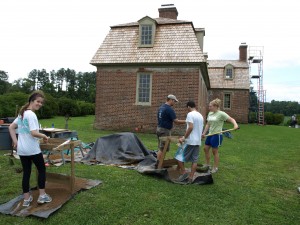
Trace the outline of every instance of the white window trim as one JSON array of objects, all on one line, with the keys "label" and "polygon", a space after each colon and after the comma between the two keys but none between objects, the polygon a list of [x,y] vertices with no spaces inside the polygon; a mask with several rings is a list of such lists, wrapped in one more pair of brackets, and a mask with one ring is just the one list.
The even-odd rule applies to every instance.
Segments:
[{"label": "white window trim", "polygon": [[[139,32],[138,45],[139,47],[143,47],[147,48],[148,47],[153,47],[154,45],[155,39],[156,27],[156,23],[154,19],[153,21],[153,19],[149,17],[146,17],[142,19],[139,22]],[[142,28],[143,25],[150,26],[152,26],[152,37],[151,44],[141,44]]]},{"label": "white window trim", "polygon": [[[224,79],[229,80],[233,80],[234,78],[235,72],[234,74],[234,69],[233,65],[229,64],[227,64],[224,68]],[[226,77],[227,68],[228,69],[232,69],[232,78],[230,78]]]},{"label": "white window trim", "polygon": [[[136,103],[134,104],[138,105],[147,106],[151,106],[152,96],[152,73],[144,72],[138,72],[137,75],[136,92]],[[150,88],[149,93],[150,91],[149,96],[149,102],[139,102],[139,89],[140,75],[143,74],[149,74],[150,76]]]},{"label": "white window trim", "polygon": [[[224,92],[223,99],[223,109],[230,110],[232,109],[232,92]],[[229,108],[225,107],[225,95],[228,94],[230,95],[230,107]]]}]

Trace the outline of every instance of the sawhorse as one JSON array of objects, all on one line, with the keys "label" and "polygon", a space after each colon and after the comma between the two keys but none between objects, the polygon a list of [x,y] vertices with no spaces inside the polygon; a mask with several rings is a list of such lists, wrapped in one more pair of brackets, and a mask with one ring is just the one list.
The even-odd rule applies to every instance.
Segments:
[{"label": "sawhorse", "polygon": [[173,159],[165,160],[165,158],[167,150],[168,149],[171,142],[176,143],[178,143],[178,136],[165,136],[163,137],[159,137],[159,140],[164,141],[165,141],[164,150],[163,148],[162,154],[160,159],[158,159],[159,161],[159,163],[157,167],[158,169],[162,169],[164,166],[168,166],[175,165],[177,164],[177,160]]}]

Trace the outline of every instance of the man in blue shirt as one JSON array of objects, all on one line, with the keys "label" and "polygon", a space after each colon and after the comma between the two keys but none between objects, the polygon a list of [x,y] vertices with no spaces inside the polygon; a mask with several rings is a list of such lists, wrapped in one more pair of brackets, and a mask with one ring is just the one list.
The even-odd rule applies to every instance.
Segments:
[{"label": "man in blue shirt", "polygon": [[157,114],[158,124],[156,132],[158,139],[158,150],[157,157],[158,161],[163,160],[161,159],[162,155],[162,150],[163,152],[165,142],[164,141],[160,141],[159,138],[165,136],[171,136],[171,130],[173,127],[173,123],[178,124],[185,124],[185,120],[179,120],[176,118],[176,114],[173,108],[171,107],[175,105],[175,102],[178,102],[177,98],[174,95],[170,94],[167,96],[167,100],[166,103],[165,103],[159,107]]}]

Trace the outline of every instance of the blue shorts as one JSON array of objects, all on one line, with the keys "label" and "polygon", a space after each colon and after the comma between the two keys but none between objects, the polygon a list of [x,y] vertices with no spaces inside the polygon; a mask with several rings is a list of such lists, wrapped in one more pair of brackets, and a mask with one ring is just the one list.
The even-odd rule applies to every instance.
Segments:
[{"label": "blue shorts", "polygon": [[205,143],[205,145],[211,146],[213,148],[217,148],[221,146],[223,139],[223,135],[221,134],[215,134],[217,135],[209,136],[207,137]]}]

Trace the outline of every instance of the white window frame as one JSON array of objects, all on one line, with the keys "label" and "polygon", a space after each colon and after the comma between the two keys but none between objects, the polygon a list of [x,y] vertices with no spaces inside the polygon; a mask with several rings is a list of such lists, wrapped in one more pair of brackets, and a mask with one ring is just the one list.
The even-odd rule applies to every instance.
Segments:
[{"label": "white window frame", "polygon": [[[136,92],[136,105],[151,106],[152,94],[152,74],[148,72],[139,72],[137,75]],[[149,93],[148,99],[149,97],[149,101],[145,102],[144,101],[140,101],[140,88],[141,90],[140,83],[140,79],[142,75],[149,75],[149,91],[148,95]]]},{"label": "white window frame", "polygon": [[[230,92],[225,92],[223,98],[224,96],[223,100],[224,98],[223,103],[223,108],[228,110],[229,109],[233,108],[232,107],[232,93]],[[229,107],[225,104],[227,104],[226,96],[229,96]]]},{"label": "white window frame", "polygon": [[[229,64],[225,66],[224,71],[224,78],[227,79],[232,80],[234,77],[234,67],[230,64]],[[230,69],[231,71],[231,77],[228,76],[227,73]]]},{"label": "white window frame", "polygon": [[[139,22],[139,35],[138,42],[139,40],[138,46],[141,47],[153,47],[155,38],[156,28],[156,21],[151,18],[147,16],[146,17],[142,19]],[[151,34],[148,36],[151,36],[151,43],[147,44],[142,44],[142,38],[144,34],[143,33],[143,27],[151,27]]]}]

